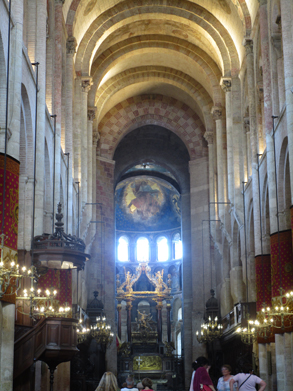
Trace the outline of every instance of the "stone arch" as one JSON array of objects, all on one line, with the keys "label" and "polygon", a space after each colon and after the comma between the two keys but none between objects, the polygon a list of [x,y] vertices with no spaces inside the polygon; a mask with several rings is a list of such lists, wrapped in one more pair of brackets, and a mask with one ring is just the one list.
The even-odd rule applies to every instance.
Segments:
[{"label": "stone arch", "polygon": [[[202,155],[203,151],[202,147],[206,147],[202,136],[204,132],[204,127],[198,116],[186,105],[174,99],[158,95],[150,96],[136,96],[120,103],[107,113],[100,123],[99,128],[101,137],[99,147],[99,154],[112,160],[116,147],[122,138],[128,133],[136,128],[146,124],[156,124],[167,128],[179,136],[186,146],[189,152],[191,160]],[[204,148],[205,154],[208,151]]]},{"label": "stone arch", "polygon": [[32,220],[32,208],[33,186],[33,173],[34,161],[33,144],[34,138],[32,124],[32,119],[31,108],[26,88],[22,83],[21,88],[21,94],[20,139],[20,156],[19,154],[20,166],[19,193],[19,209],[24,212],[19,214],[18,237],[18,248],[29,250],[31,246],[31,232],[24,227]]},{"label": "stone arch", "polygon": [[[89,74],[89,70],[97,48],[97,44],[105,32],[112,29],[122,20],[125,25],[125,19],[135,20],[133,19],[143,19],[142,15],[156,13],[176,16],[183,18],[200,26],[209,34],[221,52],[222,59],[224,64],[223,74],[227,76],[227,72],[231,71],[232,75],[237,75],[239,70],[239,60],[237,51],[233,41],[228,32],[225,28],[210,12],[196,4],[183,0],[180,3],[180,9],[176,7],[176,3],[161,7],[159,0],[144,0],[143,6],[136,2],[127,0],[118,4],[95,19],[83,37],[78,49],[76,57],[76,69],[84,74]],[[132,15],[130,18],[130,9]]]},{"label": "stone arch", "polygon": [[121,57],[130,56],[134,52],[139,51],[137,52],[153,49],[153,50],[160,49],[175,51],[188,58],[193,60],[198,65],[206,79],[205,88],[213,97],[214,105],[224,105],[223,92],[219,84],[221,74],[219,69],[212,59],[202,50],[191,44],[187,45],[186,40],[178,39],[173,43],[171,37],[156,35],[146,35],[141,37],[131,38],[113,46],[101,54],[95,61],[91,70],[92,78],[93,76],[93,85],[89,93],[89,100],[93,106],[94,104],[94,98],[101,81],[104,76],[109,69],[109,67],[115,65],[115,62],[121,61]]},{"label": "stone arch", "polygon": [[128,86],[144,82],[149,83],[152,81],[157,83],[159,82],[178,87],[181,90],[185,91],[198,105],[201,109],[203,114],[206,126],[211,127],[212,120],[210,112],[212,107],[212,101],[210,97],[203,87],[192,78],[181,72],[176,71],[171,68],[150,66],[148,67],[141,67],[138,69],[130,69],[110,79],[100,88],[96,97],[95,106],[100,107],[99,118],[100,120],[103,107],[111,97]]},{"label": "stone arch", "polygon": [[[246,0],[236,0],[234,3],[240,18],[241,19],[245,29],[245,31],[244,35],[248,37],[249,35],[250,37],[251,27],[251,17],[249,9]],[[63,16],[66,18],[66,24],[67,32],[69,36],[72,35],[74,19],[75,19],[76,12],[81,0],[69,0],[69,5],[67,8],[67,14]],[[223,7],[221,2],[221,7]]]}]

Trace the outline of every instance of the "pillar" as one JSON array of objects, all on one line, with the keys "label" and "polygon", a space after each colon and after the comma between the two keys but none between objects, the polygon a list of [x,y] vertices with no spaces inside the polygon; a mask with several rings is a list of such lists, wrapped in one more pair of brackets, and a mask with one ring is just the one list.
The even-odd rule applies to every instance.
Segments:
[{"label": "pillar", "polygon": [[273,140],[271,135],[273,126],[272,123],[272,95],[271,76],[270,53],[270,38],[268,26],[268,19],[267,0],[260,0],[260,6],[259,10],[260,18],[260,27],[261,49],[263,68],[263,80],[264,102],[264,119],[266,139],[267,155],[266,153],[267,163],[268,184],[270,215],[270,232],[273,233],[277,231],[276,206],[276,200],[274,160]]},{"label": "pillar", "polygon": [[[88,108],[87,136],[88,151],[87,156],[88,177],[87,186],[87,203],[91,204],[93,203],[92,193],[93,195],[93,137],[93,122],[95,118],[96,107]],[[87,205],[85,210],[87,223],[88,222],[96,219],[92,219],[94,207],[94,205]],[[91,241],[93,236],[95,232],[94,228],[94,224],[91,224],[90,227],[88,241]]]},{"label": "pillar", "polygon": [[37,34],[35,35],[36,45],[36,52],[34,60],[35,61],[39,62],[38,71],[38,91],[37,100],[38,104],[37,117],[36,162],[36,183],[35,214],[36,217],[35,222],[35,235],[41,235],[44,231],[43,227],[44,211],[44,151],[45,133],[46,111],[46,28],[47,8],[47,4],[46,0],[36,1],[36,28]]},{"label": "pillar", "polygon": [[88,107],[87,103],[88,97],[88,93],[92,85],[92,81],[90,77],[83,77],[81,83],[82,92],[81,95],[81,155],[81,194],[82,204],[87,202],[88,188],[88,151],[89,153],[88,144],[87,130],[88,128]]},{"label": "pillar", "polygon": [[[216,152],[217,160],[218,187],[218,195],[217,200],[220,202],[226,202],[227,180],[227,163],[225,145],[225,137],[224,139],[225,131],[225,122],[223,116],[222,108],[216,107],[212,107],[212,114],[216,124],[216,134],[217,154]],[[221,204],[218,205],[219,214],[220,218],[223,219],[223,214],[225,210],[225,206]]]},{"label": "pillar", "polygon": [[170,342],[171,342],[171,304],[169,303],[167,303],[167,341]]},{"label": "pillar", "polygon": [[131,315],[132,305],[131,301],[128,301],[126,306],[127,310],[127,338],[128,342],[131,342]]},{"label": "pillar", "polygon": [[252,177],[253,207],[254,229],[255,256],[261,254],[261,239],[260,234],[261,230],[260,223],[261,223],[260,218],[259,199],[260,195],[259,193],[258,172],[258,137],[257,130],[256,111],[255,88],[254,67],[253,44],[253,40],[246,39],[244,42],[246,53],[247,75],[248,91],[249,113],[250,142],[251,154]]},{"label": "pillar", "polygon": [[68,174],[69,178],[68,199],[68,233],[72,234],[74,233],[72,225],[73,223],[72,217],[73,191],[72,181],[74,163],[73,144],[73,81],[74,77],[73,72],[73,57],[75,52],[76,46],[76,39],[73,37],[68,37],[66,44],[66,61],[65,84],[66,104],[65,109],[66,113],[65,120],[65,152],[69,154],[69,167]]},{"label": "pillar", "polygon": [[242,129],[241,108],[241,90],[240,79],[236,77],[232,79],[231,91],[232,105],[232,123],[233,131],[232,129],[233,161],[232,165],[233,169],[234,198],[234,203],[235,209],[238,213],[243,211],[243,204],[241,191],[242,189],[242,182],[244,179],[244,166],[242,144],[243,146],[243,133]]},{"label": "pillar", "polygon": [[[211,288],[211,264],[209,256],[205,256],[202,254],[209,254],[210,239],[209,235],[208,222],[205,222],[204,231],[202,231],[202,220],[207,220],[209,215],[207,207],[207,201],[209,197],[209,177],[211,173],[211,165],[207,158],[200,158],[189,162],[190,180],[190,209],[187,211],[187,199],[187,195],[182,194],[182,214],[183,258],[183,292],[184,302],[182,306],[184,319],[184,350],[185,374],[185,384],[190,383],[191,371],[191,367],[190,363],[199,356],[206,354],[205,347],[197,342],[196,331],[200,330],[200,326],[202,322],[205,308],[205,303],[208,297],[208,293]],[[190,236],[191,240],[189,253],[186,254],[184,235],[184,224],[188,213],[189,219],[191,215],[190,232]],[[211,135],[210,130],[206,135]],[[209,152],[212,147],[209,146]]]},{"label": "pillar", "polygon": [[[12,134],[7,144],[7,153],[19,161],[20,122],[21,104],[22,61],[23,29],[23,0],[17,0],[12,2],[11,8],[12,12],[13,20],[11,24],[10,59],[9,91],[8,114],[8,132]],[[4,133],[2,133],[3,137],[0,141],[1,148],[1,152],[4,152]]]},{"label": "pillar", "polygon": [[[214,177],[215,179],[215,173],[214,168],[215,164],[215,157],[214,140],[214,136],[212,131],[206,131],[204,135],[204,137],[206,140],[208,144],[209,169],[209,198],[210,202],[215,202],[216,198],[215,197],[216,193],[215,184]],[[210,218],[215,220],[216,216],[215,212],[216,210],[216,204],[211,203],[210,206]],[[215,233],[212,230],[212,232],[213,237]]]},{"label": "pillar", "polygon": [[55,158],[55,205],[57,205],[60,199],[60,181],[61,159],[60,148],[61,150],[61,137],[62,103],[62,47],[63,25],[63,16],[62,7],[65,0],[55,0],[55,44],[54,49],[55,53],[54,60],[54,80],[53,103],[54,110],[53,114],[57,115],[56,120],[56,135]]},{"label": "pillar", "polygon": [[[114,200],[114,172],[115,162],[109,159],[100,156],[97,160],[97,177],[96,181],[97,201],[102,204],[102,208],[101,219],[104,224],[99,224],[103,230],[103,237],[104,239],[102,251],[102,268],[103,274],[101,284],[101,295],[104,295],[105,306],[107,319],[114,330],[116,309],[115,308],[115,225]],[[116,344],[111,344],[106,353],[107,371],[117,372],[117,359]],[[98,233],[95,237],[98,243],[101,243]]]},{"label": "pillar", "polygon": [[286,116],[287,122],[288,142],[290,173],[291,197],[291,205],[293,205],[293,95],[292,91],[293,81],[293,57],[292,38],[293,30],[292,25],[293,9],[292,2],[287,0],[281,0],[281,12],[282,34],[284,69],[285,95],[286,103]]},{"label": "pillar", "polygon": [[244,117],[243,120],[244,135],[246,155],[245,158],[245,167],[246,171],[245,174],[244,178],[246,182],[251,175],[251,156],[250,137],[250,124],[249,117]]},{"label": "pillar", "polygon": [[157,307],[156,305],[157,313],[157,324],[158,342],[161,343],[162,341],[162,310],[163,306],[162,301],[158,301],[160,302],[157,302]]},{"label": "pillar", "polygon": [[122,306],[120,302],[118,305],[117,303],[118,319],[118,336],[121,341],[121,326],[122,328],[121,314]]},{"label": "pillar", "polygon": [[226,126],[227,148],[227,170],[228,192],[228,198],[233,205],[234,201],[234,189],[233,166],[233,138],[232,131],[233,133],[232,120],[232,103],[231,92],[232,78],[222,78],[220,83],[222,88],[225,93],[226,120]]},{"label": "pillar", "polygon": [[15,304],[6,303],[0,300],[0,360],[1,364],[0,369],[0,390],[7,391],[13,391],[13,376],[14,354],[14,336],[15,314]]}]

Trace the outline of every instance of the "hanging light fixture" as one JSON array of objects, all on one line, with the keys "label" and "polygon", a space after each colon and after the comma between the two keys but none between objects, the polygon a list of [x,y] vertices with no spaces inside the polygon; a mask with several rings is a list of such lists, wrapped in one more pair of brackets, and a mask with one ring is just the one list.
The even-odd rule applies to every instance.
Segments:
[{"label": "hanging light fixture", "polygon": [[22,278],[27,277],[32,278],[36,278],[36,268],[32,266],[32,267],[28,268],[24,267],[20,268],[19,264],[13,259],[11,260],[8,256],[5,260],[4,253],[4,234],[1,234],[1,244],[0,273],[0,299],[4,295],[8,296],[17,294],[17,293],[21,287],[21,282]]},{"label": "hanging light fixture", "polygon": [[256,329],[257,325],[256,321],[248,320],[248,322],[247,327],[239,327],[236,331],[239,335],[240,333],[241,341],[244,343],[248,345],[250,345],[254,343],[257,339]]},{"label": "hanging light fixture", "polygon": [[105,347],[109,346],[113,342],[114,334],[111,330],[111,326],[107,322],[106,318],[104,315],[96,318],[96,324],[90,327],[86,327],[86,326],[82,324],[82,319],[80,319],[79,324],[79,328],[77,332],[78,340],[79,343],[83,343],[86,339],[90,338],[94,339],[99,344]]},{"label": "hanging light fixture", "polygon": [[213,321],[211,317],[209,317],[207,322],[206,322],[201,325],[201,328],[200,335],[198,331],[196,333],[197,339],[199,343],[205,343],[213,341],[213,340],[218,338],[222,335],[222,331],[223,327],[222,325],[218,323],[218,319],[216,316],[214,320]]}]

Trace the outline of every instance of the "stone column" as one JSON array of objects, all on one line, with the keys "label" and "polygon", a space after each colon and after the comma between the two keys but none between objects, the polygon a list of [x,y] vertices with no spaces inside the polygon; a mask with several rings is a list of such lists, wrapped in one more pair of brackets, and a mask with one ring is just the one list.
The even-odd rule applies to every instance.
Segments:
[{"label": "stone column", "polygon": [[[217,162],[218,184],[218,195],[217,200],[220,202],[226,202],[226,196],[227,184],[226,186],[227,178],[227,166],[226,155],[224,147],[225,144],[224,139],[225,128],[224,127],[224,122],[222,112],[222,108],[216,107],[212,107],[212,114],[216,124],[216,134],[217,152],[216,157],[217,155]],[[223,218],[223,214],[225,210],[225,206],[221,204],[218,205],[219,215],[222,220]]]},{"label": "stone column", "polygon": [[73,233],[73,229],[72,225],[73,223],[72,218],[73,190],[72,182],[74,162],[73,145],[73,82],[74,78],[73,71],[73,57],[75,52],[76,46],[76,39],[73,37],[68,37],[66,44],[66,73],[65,71],[66,104],[65,111],[66,109],[65,124],[65,152],[70,154],[69,157],[69,168],[68,172],[69,178],[68,201],[68,233]]},{"label": "stone column", "polygon": [[167,303],[167,341],[170,342],[171,342],[171,304],[169,303]]},{"label": "stone column", "polygon": [[242,189],[242,182],[244,178],[244,173],[243,148],[242,150],[243,140],[242,122],[241,115],[241,90],[240,79],[236,76],[232,81],[231,89],[232,99],[232,118],[233,134],[232,138],[233,150],[233,163],[234,193],[234,201],[235,211],[238,213],[243,211],[243,204],[241,191]]},{"label": "stone column", "polygon": [[[87,191],[87,202],[90,204],[94,203],[92,199],[93,191],[93,146],[92,148],[93,142],[93,122],[95,118],[96,107],[88,108],[88,112],[87,135],[87,142],[88,146],[87,161],[88,172]],[[88,222],[92,220],[93,212],[93,205],[88,205],[85,210],[86,221]],[[92,229],[92,225],[91,223],[88,240],[91,241],[93,233],[96,232]]]},{"label": "stone column", "polygon": [[[95,204],[97,201],[97,196],[96,179],[96,175],[97,155],[97,147],[100,136],[98,131],[94,129],[93,133],[92,148],[92,184],[93,182],[92,191],[92,202]],[[97,210],[101,210],[100,206],[98,205],[93,205],[92,211],[92,215],[94,219],[97,219]],[[94,236],[96,232],[96,226],[95,224],[91,224],[92,228],[92,236]]]},{"label": "stone column", "polygon": [[46,26],[47,8],[46,0],[41,0],[36,2],[36,31],[39,32],[35,35],[36,43],[36,54],[35,61],[39,62],[38,72],[38,87],[39,89],[37,98],[38,102],[37,122],[37,126],[36,167],[36,193],[35,206],[36,210],[35,231],[35,235],[40,235],[44,232],[43,228],[44,206],[43,200],[44,196],[44,149],[45,133],[46,111]]},{"label": "stone column", "polygon": [[161,343],[162,341],[162,310],[163,306],[162,301],[158,301],[157,304],[156,308],[157,310],[157,326],[158,338],[158,342]]},{"label": "stone column", "polygon": [[259,375],[268,385],[268,369],[267,350],[267,344],[258,344],[259,354]]},{"label": "stone column", "polygon": [[15,304],[5,303],[0,300],[0,360],[1,364],[0,369],[0,390],[7,391],[13,391],[13,376],[14,354],[14,336],[15,314]]},{"label": "stone column", "polygon": [[293,49],[292,45],[293,29],[292,25],[293,11],[293,6],[291,1],[285,0],[281,0],[281,12],[282,34],[283,49],[284,67],[285,90],[286,106],[286,114],[288,134],[289,163],[290,167],[290,174],[291,196],[291,205],[293,205],[293,95],[292,91],[293,83]]},{"label": "stone column", "polygon": [[122,306],[120,302],[118,305],[117,303],[118,319],[118,336],[121,341],[121,325],[122,327],[121,318],[121,314]]},{"label": "stone column", "polygon": [[255,247],[255,256],[261,254],[260,220],[259,200],[258,169],[258,159],[257,155],[258,151],[258,139],[256,117],[255,83],[254,72],[253,40],[246,39],[244,42],[246,53],[247,77],[248,89],[249,113],[250,144],[251,148],[251,158],[252,174],[253,208]]},{"label": "stone column", "polygon": [[250,137],[250,124],[249,117],[244,117],[243,120],[244,131],[245,135],[245,139],[246,159],[246,171],[247,177],[244,179],[248,180],[248,178],[252,175],[251,170],[251,156]]},{"label": "stone column", "polygon": [[131,301],[127,301],[127,306],[126,304],[127,312],[127,338],[128,342],[131,342],[131,315],[132,305]]},{"label": "stone column", "polygon": [[[209,196],[210,202],[214,202],[215,200],[215,196],[216,194],[214,177],[215,177],[214,167],[215,163],[214,142],[214,136],[212,131],[206,131],[204,135],[204,137],[206,140],[208,144],[209,169]],[[214,204],[210,204],[210,215],[211,219],[215,219],[216,215],[215,216],[216,205]],[[212,231],[212,236],[216,233]]]},{"label": "stone column", "polygon": [[81,160],[81,195],[82,203],[87,202],[88,188],[87,181],[88,183],[88,139],[87,135],[88,121],[88,106],[87,108],[88,93],[92,85],[92,81],[90,77],[83,77],[81,84],[82,89],[81,100]]},{"label": "stone column", "polygon": [[[102,284],[105,300],[105,306],[107,318],[114,327],[115,321],[115,315],[116,311],[115,306],[115,224],[114,201],[114,172],[115,162],[106,158],[100,156],[97,161],[97,172],[96,189],[100,189],[100,190],[97,196],[97,202],[102,203],[102,207],[101,220],[103,221],[104,237],[104,245],[102,251],[102,263],[104,274]],[[117,372],[117,359],[116,344],[112,344],[107,350],[106,354],[107,366],[108,371]],[[97,234],[95,237],[98,243],[100,243],[100,239]]]},{"label": "stone column", "polygon": [[221,78],[221,86],[225,94],[226,118],[226,126],[227,148],[227,170],[228,192],[228,198],[233,205],[234,201],[234,189],[233,166],[233,147],[232,124],[232,103],[231,92],[232,78]]},{"label": "stone column", "polygon": [[266,138],[267,156],[267,163],[268,185],[269,197],[270,219],[270,230],[271,234],[277,231],[276,204],[276,198],[274,164],[274,159],[273,140],[271,135],[273,126],[272,123],[272,95],[271,76],[270,53],[270,38],[268,26],[268,19],[267,0],[260,0],[260,6],[259,11],[260,19],[260,37],[263,68],[263,79],[264,101],[264,119]]},{"label": "stone column", "polygon": [[[210,258],[202,254],[209,254],[209,248],[210,244],[208,224],[206,221],[202,232],[202,221],[208,219],[207,200],[209,196],[209,185],[210,165],[207,158],[201,158],[189,162],[190,178],[190,204],[189,215],[191,219],[190,227],[191,233],[190,253],[187,253],[184,246],[183,252],[184,256],[183,261],[183,286],[184,302],[183,306],[184,316],[184,351],[185,373],[185,384],[189,384],[191,375],[190,362],[199,356],[207,354],[205,346],[198,343],[196,336],[196,331],[200,329],[201,322],[202,324],[206,298],[211,287],[210,273],[211,267]],[[182,212],[183,242],[185,246],[184,234],[184,222],[187,212],[184,198],[187,195],[182,195]]]},{"label": "stone column", "polygon": [[54,113],[52,113],[57,115],[56,120],[56,136],[55,159],[55,205],[57,205],[60,199],[60,181],[61,159],[61,134],[62,100],[62,47],[63,25],[63,16],[62,7],[65,0],[55,0],[55,41],[54,72],[54,84],[53,101]]},{"label": "stone column", "polygon": [[[11,27],[11,38],[10,47],[11,51],[10,58],[9,95],[9,104],[8,108],[9,112],[8,123],[8,135],[11,131],[11,136],[7,145],[7,154],[16,159],[19,160],[19,154],[20,150],[19,146],[20,138],[20,128],[21,100],[22,102],[21,93],[22,71],[22,60],[23,56],[22,52],[23,38],[23,0],[14,0],[11,5],[13,20]],[[4,153],[4,132],[3,137],[0,141],[1,149]]]}]

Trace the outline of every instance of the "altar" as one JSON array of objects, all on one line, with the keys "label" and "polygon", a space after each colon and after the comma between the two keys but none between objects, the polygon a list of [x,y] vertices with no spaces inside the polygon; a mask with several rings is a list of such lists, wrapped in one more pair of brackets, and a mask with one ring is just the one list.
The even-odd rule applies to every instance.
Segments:
[{"label": "altar", "polygon": [[[182,359],[174,356],[174,345],[171,339],[171,320],[170,316],[171,308],[171,281],[170,276],[167,276],[167,283],[164,282],[163,276],[163,272],[159,271],[151,275],[151,269],[146,262],[141,262],[133,275],[125,270],[125,280],[122,284],[118,278],[115,286],[117,286],[118,334],[119,339],[121,339],[122,318],[121,314],[122,306],[122,302],[126,303],[127,323],[127,340],[122,342],[119,346],[118,351],[118,379],[122,384],[129,375],[132,375],[137,383],[145,377],[151,378],[154,384],[154,389],[161,390],[175,390],[180,377],[183,372],[183,363]],[[139,281],[147,279],[154,288],[153,290],[139,290]],[[164,305],[167,310],[166,324],[163,325],[167,333],[165,334],[166,340],[163,340],[163,336],[162,309]],[[138,303],[146,303],[145,309],[141,310]]]}]

